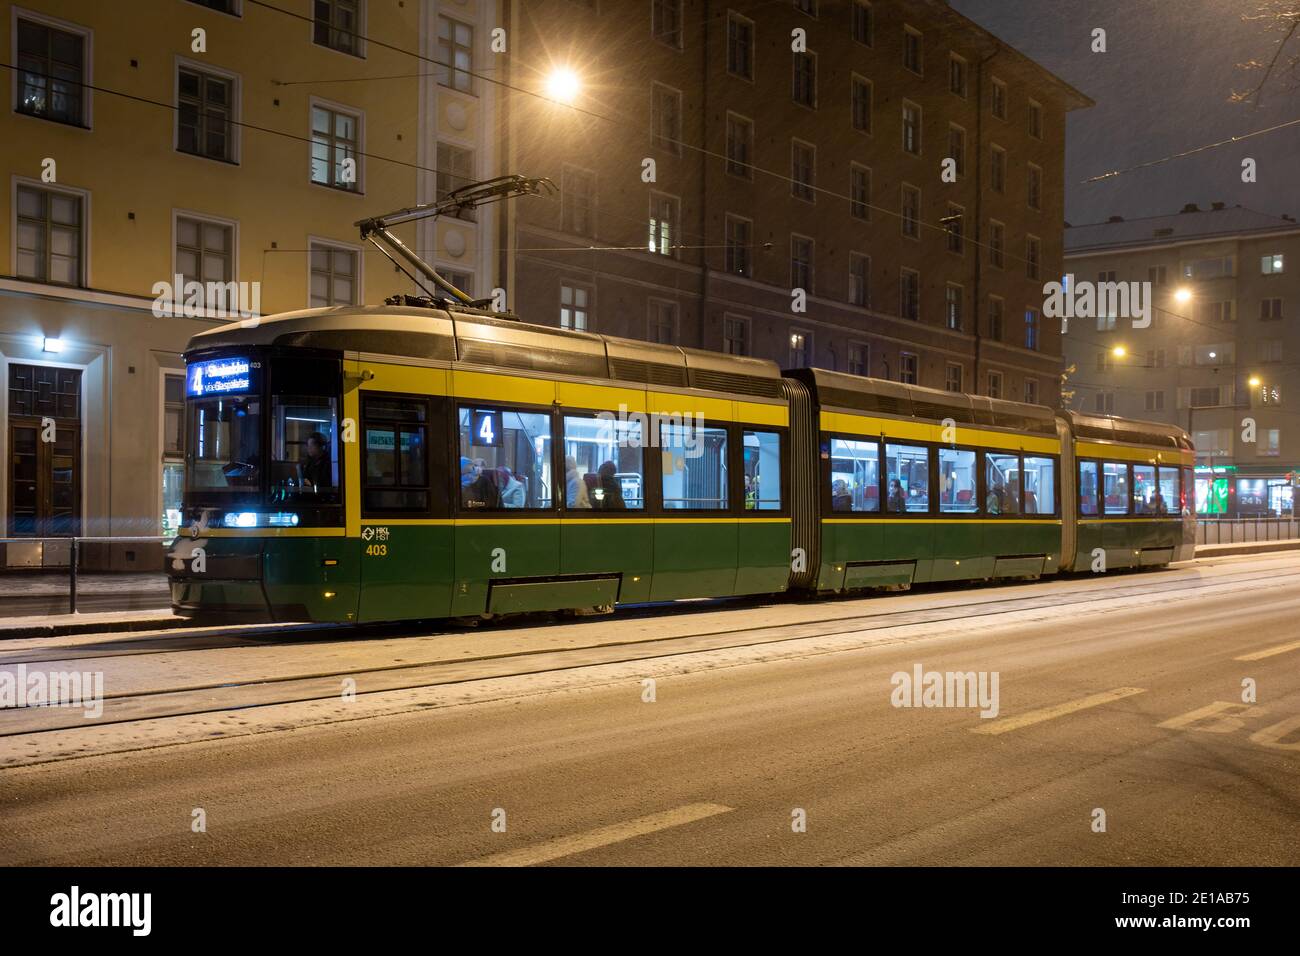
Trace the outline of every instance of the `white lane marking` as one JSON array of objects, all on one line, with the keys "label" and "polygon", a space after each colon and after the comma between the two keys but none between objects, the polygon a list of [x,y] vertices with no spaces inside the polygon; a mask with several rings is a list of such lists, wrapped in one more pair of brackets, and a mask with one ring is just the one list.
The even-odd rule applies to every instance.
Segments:
[{"label": "white lane marking", "polygon": [[593,849],[603,847],[649,833],[671,828],[731,811],[731,807],[708,803],[698,803],[602,827],[573,836],[556,838],[531,847],[505,851],[462,863],[461,866],[530,866]]},{"label": "white lane marking", "polygon": [[971,732],[992,735],[1005,733],[1030,725],[1146,692],[1144,688],[1122,687],[1076,700],[1029,712],[1018,716],[982,724],[973,728]]},{"label": "white lane marking", "polygon": [[1239,661],[1246,662],[1259,660],[1294,650],[1300,649],[1300,641],[1296,641],[1290,643],[1276,646],[1234,658],[1235,661]]}]

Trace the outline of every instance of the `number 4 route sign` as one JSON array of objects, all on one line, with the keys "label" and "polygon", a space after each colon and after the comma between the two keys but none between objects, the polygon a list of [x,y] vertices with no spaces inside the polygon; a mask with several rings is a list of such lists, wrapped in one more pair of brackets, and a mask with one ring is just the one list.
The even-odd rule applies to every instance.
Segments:
[{"label": "number 4 route sign", "polygon": [[473,415],[471,434],[471,445],[485,447],[499,447],[501,443],[501,425],[500,412],[493,410],[476,410]]}]

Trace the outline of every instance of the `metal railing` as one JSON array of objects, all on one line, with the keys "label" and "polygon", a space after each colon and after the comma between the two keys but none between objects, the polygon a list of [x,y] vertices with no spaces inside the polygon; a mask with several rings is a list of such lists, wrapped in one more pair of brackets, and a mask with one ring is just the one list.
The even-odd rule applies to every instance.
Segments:
[{"label": "metal railing", "polygon": [[1300,519],[1293,517],[1255,517],[1249,518],[1197,519],[1196,544],[1205,545],[1247,543],[1293,539],[1300,538]]},{"label": "metal railing", "polygon": [[[175,536],[109,536],[105,537],[34,537],[0,538],[0,545],[4,546],[6,554],[5,569],[14,566],[9,564],[9,549],[14,545],[41,545],[41,559],[39,564],[23,564],[15,566],[34,570],[63,570],[65,560],[60,552],[66,548],[66,562],[68,577],[69,613],[78,613],[78,581],[81,545],[85,543],[107,544],[154,543],[165,545],[175,540]],[[56,545],[56,562],[45,564],[45,545],[52,542]]]}]

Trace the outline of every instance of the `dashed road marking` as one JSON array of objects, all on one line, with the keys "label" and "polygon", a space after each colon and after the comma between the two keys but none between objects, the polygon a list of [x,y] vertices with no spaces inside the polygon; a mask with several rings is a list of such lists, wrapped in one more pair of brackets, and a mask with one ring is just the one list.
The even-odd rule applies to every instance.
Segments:
[{"label": "dashed road marking", "polygon": [[1259,660],[1291,651],[1300,649],[1300,641],[1296,641],[1290,643],[1276,646],[1234,658],[1235,661],[1239,661],[1246,662]]},{"label": "dashed road marking", "polygon": [[548,862],[559,858],[621,842],[642,835],[679,826],[731,811],[733,808],[717,804],[698,803],[594,829],[574,836],[557,838],[531,847],[505,851],[466,862],[461,866],[529,866]]},{"label": "dashed road marking", "polygon": [[1014,717],[994,721],[972,728],[972,732],[991,735],[996,735],[1019,729],[1026,726],[1064,716],[1082,710],[1098,706],[1138,694],[1145,693],[1145,689],[1130,687],[1122,687],[1076,700],[1033,711]]}]

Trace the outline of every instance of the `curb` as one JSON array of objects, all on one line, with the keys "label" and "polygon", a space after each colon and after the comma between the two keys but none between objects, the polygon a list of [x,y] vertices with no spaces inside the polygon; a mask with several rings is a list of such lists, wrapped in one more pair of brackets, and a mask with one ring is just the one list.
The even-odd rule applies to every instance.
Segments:
[{"label": "curb", "polygon": [[1286,539],[1288,540],[1216,545],[1198,545],[1195,553],[1196,558],[1270,553],[1275,552],[1300,549],[1300,539]]},{"label": "curb", "polygon": [[7,627],[0,623],[0,640],[69,636],[90,633],[103,633],[145,631],[171,629],[194,625],[189,620],[169,614],[164,617],[125,620],[85,621],[72,621],[21,625],[13,627]]}]

